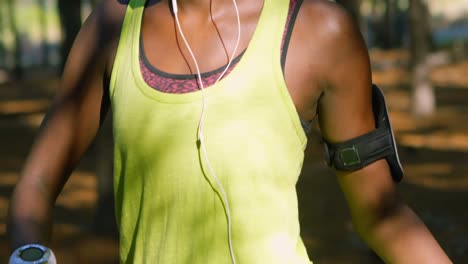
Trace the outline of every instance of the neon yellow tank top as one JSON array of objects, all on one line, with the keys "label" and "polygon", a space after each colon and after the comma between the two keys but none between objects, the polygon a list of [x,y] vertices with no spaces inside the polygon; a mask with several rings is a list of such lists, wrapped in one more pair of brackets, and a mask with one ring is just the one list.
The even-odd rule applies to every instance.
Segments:
[{"label": "neon yellow tank top", "polygon": [[[120,263],[171,264],[226,264],[231,263],[229,247],[227,218],[216,186],[197,147],[197,129],[202,107],[202,95],[200,91],[183,94],[170,94],[157,91],[146,84],[140,72],[139,59],[140,29],[145,0],[131,0],[127,10],[112,74],[110,91],[113,112],[115,149],[114,180],[117,222],[120,230]],[[232,218],[232,240],[237,264],[297,264],[310,263],[300,236],[296,190],[295,186],[302,167],[306,138],[296,111],[285,84],[280,61],[280,48],[289,5],[288,0],[265,0],[257,28],[245,53],[231,73],[214,86],[207,88],[207,110],[204,127],[205,143],[210,162],[227,194]]]}]

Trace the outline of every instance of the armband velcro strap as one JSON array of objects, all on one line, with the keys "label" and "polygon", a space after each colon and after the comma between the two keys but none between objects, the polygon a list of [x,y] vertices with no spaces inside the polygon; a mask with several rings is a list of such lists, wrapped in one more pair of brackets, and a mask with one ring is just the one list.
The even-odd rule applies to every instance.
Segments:
[{"label": "armband velcro strap", "polygon": [[368,133],[349,140],[344,142],[334,143],[324,142],[325,156],[328,165],[334,167],[338,170],[347,171],[353,171],[358,170],[378,160],[385,158],[387,161],[394,181],[399,182],[403,178],[404,174],[399,158],[396,144],[386,105],[384,94],[375,84],[372,88],[372,99],[374,116],[376,125],[376,129]]},{"label": "armband velcro strap", "polygon": [[360,169],[380,159],[382,159],[394,153],[392,146],[392,136],[387,129],[380,128],[363,135],[346,142],[335,144],[327,143],[330,157],[331,158],[330,163],[338,170],[352,171]]}]

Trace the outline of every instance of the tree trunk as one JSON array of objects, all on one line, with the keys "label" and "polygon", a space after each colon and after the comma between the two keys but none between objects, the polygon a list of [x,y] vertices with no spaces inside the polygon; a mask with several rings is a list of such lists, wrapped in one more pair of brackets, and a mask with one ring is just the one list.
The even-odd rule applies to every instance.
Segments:
[{"label": "tree trunk", "polygon": [[412,112],[419,116],[425,116],[433,114],[435,110],[436,104],[434,91],[429,79],[430,69],[426,59],[430,49],[430,30],[429,11],[425,0],[411,0],[409,5],[410,33],[410,40],[412,75]]},{"label": "tree trunk", "polygon": [[45,0],[39,0],[40,10],[41,8],[40,17],[40,21],[42,37],[42,59],[41,64],[45,66],[46,65],[48,64],[49,55],[48,42],[48,28],[46,12],[47,12],[47,1]]},{"label": "tree trunk", "polygon": [[14,38],[14,49],[13,53],[14,55],[14,59],[13,68],[11,76],[15,79],[19,79],[22,78],[23,74],[21,62],[21,40],[19,32],[16,21],[15,10],[15,1],[13,0],[8,0],[7,2],[7,6],[9,22]]},{"label": "tree trunk", "polygon": [[375,16],[377,9],[377,0],[371,0],[371,10],[372,16]]},{"label": "tree trunk", "polygon": [[[5,15],[4,8],[4,1],[0,1],[0,69],[5,68],[6,68],[6,51],[5,44],[3,41],[5,24],[4,19],[4,13]],[[0,78],[0,83],[1,81],[1,76]]]},{"label": "tree trunk", "polygon": [[61,56],[62,62],[60,66],[62,71],[65,63],[72,46],[73,42],[81,27],[81,1],[75,0],[57,0],[58,8],[60,19],[63,37],[61,47]]},{"label": "tree trunk", "polygon": [[389,49],[394,48],[396,45],[397,34],[396,33],[396,18],[398,9],[397,6],[397,1],[395,0],[385,0],[385,4],[386,8],[385,7],[384,24],[384,33],[385,31],[384,40],[384,48]]}]

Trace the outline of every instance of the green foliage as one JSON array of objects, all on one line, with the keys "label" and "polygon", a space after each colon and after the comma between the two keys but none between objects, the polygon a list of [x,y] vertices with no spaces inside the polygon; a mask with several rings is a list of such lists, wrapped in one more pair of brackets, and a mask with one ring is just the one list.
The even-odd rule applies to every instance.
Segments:
[{"label": "green foliage", "polygon": [[[27,51],[42,46],[46,46],[58,44],[61,38],[60,26],[57,12],[55,6],[55,1],[51,0],[35,0],[37,1],[27,0],[18,1],[10,0],[0,0],[0,58],[10,58],[10,63],[5,59],[0,60],[0,67],[5,67],[10,68],[14,65],[1,65],[6,63],[9,64],[13,63],[28,64],[27,60],[29,56]],[[15,48],[20,48],[19,55],[15,55]]]},{"label": "green foliage", "polygon": [[[52,37],[58,40],[57,37],[60,37],[59,21],[57,12],[53,6],[49,6],[45,9],[37,3],[23,3],[20,1],[15,1],[15,10],[14,17],[17,24],[20,35],[24,36],[30,39],[34,42],[39,42],[46,38]],[[46,19],[46,30],[42,29],[40,21],[41,16],[44,16]],[[43,36],[43,31],[50,32],[51,36]]]}]

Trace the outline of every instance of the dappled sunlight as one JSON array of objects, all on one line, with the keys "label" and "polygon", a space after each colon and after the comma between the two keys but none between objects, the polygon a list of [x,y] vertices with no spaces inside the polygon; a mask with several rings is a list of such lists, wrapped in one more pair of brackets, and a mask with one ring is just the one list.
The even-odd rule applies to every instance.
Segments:
[{"label": "dappled sunlight", "polygon": [[420,127],[421,126],[416,126],[415,123],[416,121],[406,112],[399,111],[395,112],[391,112],[390,115],[389,114],[392,126],[396,133],[396,136],[398,136],[399,132],[404,131],[413,131],[416,127]]},{"label": "dappled sunlight", "polygon": [[[405,50],[384,51],[380,50],[372,50],[370,54],[373,72],[372,73],[373,82],[379,85],[386,86],[399,86],[411,84],[411,76],[409,70],[409,53]],[[468,87],[468,60],[455,63],[440,63],[443,65],[434,65],[431,70],[429,78],[434,86],[443,87],[447,87],[465,89]]]},{"label": "dappled sunlight", "polygon": [[385,50],[379,49],[371,49],[369,52],[370,57],[372,62],[377,62],[380,64],[392,64],[394,65],[398,63],[402,64],[406,64],[409,61],[410,55],[408,51],[404,49]]},{"label": "dappled sunlight", "polygon": [[[6,224],[7,210],[9,203],[9,197],[7,196],[0,196],[0,237],[6,234]],[[15,185],[17,181],[17,177],[18,177],[16,173],[0,173],[0,188],[6,188],[4,189],[12,190],[13,186]]]},{"label": "dappled sunlight", "polygon": [[409,55],[408,51],[401,49],[394,50],[388,51],[374,49],[370,51],[370,55],[372,66],[372,79],[374,83],[380,86],[389,86],[408,85],[410,78],[410,76],[407,70],[407,67],[409,59]]},{"label": "dappled sunlight", "polygon": [[411,132],[416,134],[427,135],[433,132],[443,130],[449,133],[455,133],[465,131],[468,125],[462,122],[467,119],[457,115],[453,115],[449,114],[448,116],[444,113],[450,113],[450,110],[444,111],[440,110],[438,113],[432,116],[426,117],[418,117],[408,113],[408,111],[390,111],[390,117],[393,128],[397,137],[401,134],[407,134]]},{"label": "dappled sunlight", "polygon": [[[6,225],[7,213],[7,209],[9,205],[9,201],[8,197],[0,197],[0,237],[6,235]],[[1,257],[0,259],[1,261]]]},{"label": "dappled sunlight", "polygon": [[9,81],[4,83],[0,83],[0,95],[1,93],[0,101],[9,100],[24,100],[35,99],[50,100],[58,89],[60,83],[60,79],[55,74],[47,73],[47,68],[42,70],[32,71],[28,71],[28,78],[13,81]]},{"label": "dappled sunlight", "polygon": [[411,147],[418,148],[429,148],[434,150],[438,150],[447,151],[445,150],[468,152],[468,133],[458,132],[451,133],[446,131],[441,131],[439,132],[435,132],[428,135],[410,134],[402,134],[398,136],[398,140],[399,144]]},{"label": "dappled sunlight", "polygon": [[453,112],[453,109],[443,109],[433,116],[426,118],[418,118],[408,114],[407,112],[392,112],[390,115],[397,139],[399,145],[415,148],[427,148],[435,150],[448,151],[455,151],[468,152],[468,133],[466,132],[468,127],[467,118]]},{"label": "dappled sunlight", "polygon": [[385,91],[385,95],[387,103],[387,107],[393,112],[396,111],[405,111],[407,116],[407,112],[410,110],[411,99],[408,92],[407,91],[399,90],[392,90],[390,91]]},{"label": "dappled sunlight", "polygon": [[383,71],[374,71],[372,74],[372,78],[374,83],[380,86],[407,85],[410,81],[410,76],[408,72],[404,69],[400,68],[393,68]]},{"label": "dappled sunlight", "polygon": [[0,84],[6,82],[8,79],[8,73],[6,71],[2,70],[0,70]]},{"label": "dappled sunlight", "polygon": [[57,238],[64,237],[69,237],[78,235],[83,231],[77,226],[72,224],[64,223],[55,223],[53,229],[53,237],[59,239]]},{"label": "dappled sunlight", "polygon": [[18,173],[2,172],[0,172],[0,186],[11,186],[15,185],[18,179]]},{"label": "dappled sunlight", "polygon": [[460,106],[446,107],[438,109],[434,117],[434,122],[436,122],[443,125],[447,131],[463,131],[468,134],[468,115],[465,113],[468,113],[468,97],[467,102],[464,107]]},{"label": "dappled sunlight", "polygon": [[[406,176],[398,186],[398,192],[406,203],[416,210],[444,248],[454,257],[455,263],[468,263],[468,213],[466,206],[468,195],[468,57],[466,42],[458,47],[447,42],[447,46],[440,47],[435,44],[428,59],[430,78],[436,97],[436,112],[427,118],[412,115],[412,97],[411,55],[408,50],[410,37],[406,5],[410,1],[400,1],[398,5],[384,9],[392,1],[340,1],[367,5],[367,13],[362,12],[362,24],[366,24],[365,38],[371,61],[373,82],[382,88],[385,93],[392,123]],[[39,127],[62,81],[59,76],[61,55],[65,58],[66,45],[60,47],[59,38],[72,40],[71,31],[59,26],[80,26],[60,19],[57,10],[65,10],[64,6],[81,5],[79,1],[3,1],[0,18],[3,22],[0,26],[0,141],[0,188],[0,264],[7,257],[6,226],[7,209],[10,196]],[[60,263],[74,264],[91,263],[118,263],[119,240],[115,230],[109,237],[103,227],[115,224],[112,195],[112,168],[102,169],[102,164],[112,161],[111,150],[105,144],[93,143],[59,195],[54,211],[52,246]],[[358,236],[353,228],[345,200],[333,171],[323,163],[323,148],[319,143],[321,136],[317,129],[311,133],[301,176],[297,185],[301,237],[314,264],[360,264],[381,263]],[[439,30],[448,20],[468,9],[462,5],[464,0],[441,1],[430,0],[434,29]],[[271,242],[279,255],[292,244],[286,238],[279,236]],[[197,225],[209,226],[215,220],[208,214],[199,215]],[[20,30],[15,33],[9,18],[15,18]],[[402,41],[386,46],[379,42],[392,42],[390,35]],[[189,238],[196,236],[202,231],[192,227]],[[108,187],[110,198],[102,196],[104,186]],[[6,5],[16,5],[15,12],[7,11]],[[79,12],[79,8],[68,8],[69,14]],[[17,74],[15,66],[23,66],[21,74]],[[81,1],[86,6],[98,1]],[[96,170],[100,176],[108,174],[109,178],[97,178]],[[359,74],[349,68],[347,75]],[[269,168],[267,160],[261,160],[265,168]],[[14,52],[16,39],[20,52]],[[45,13],[44,20],[40,21],[39,13]],[[64,12],[62,18],[74,18]],[[60,2],[64,4],[61,8],[53,5]],[[81,65],[72,59],[70,65]],[[421,27],[416,32],[425,31],[421,22]],[[389,51],[374,47],[389,47]],[[450,16],[441,13],[445,8]],[[110,133],[101,137],[111,138]],[[83,10],[83,18],[88,12]],[[153,202],[146,197],[145,202]]]},{"label": "dappled sunlight", "polygon": [[96,178],[95,174],[91,173],[84,173],[78,171],[73,174],[65,186],[58,199],[56,205],[64,207],[71,210],[81,208],[91,208],[95,205],[97,197],[96,188]]},{"label": "dappled sunlight", "polygon": [[464,61],[453,65],[447,65],[436,68],[432,71],[430,78],[435,85],[452,87],[456,88],[465,89],[468,87],[468,61]]},{"label": "dappled sunlight", "polygon": [[[464,115],[465,110],[459,106],[447,106],[445,107],[440,107],[434,115],[427,117],[418,117],[411,114],[406,111],[390,111],[390,118],[394,129],[397,135],[408,132],[415,132],[426,135],[433,131],[443,130],[449,133],[466,133],[468,130],[468,116]],[[392,97],[390,96],[389,106],[395,106],[391,103]],[[402,98],[403,102],[409,98]],[[468,111],[468,103],[466,108]]]},{"label": "dappled sunlight", "polygon": [[13,100],[0,102],[0,115],[23,114],[35,113],[44,111],[50,104],[50,100],[39,99],[37,100]]},{"label": "dappled sunlight", "polygon": [[[3,169],[17,169],[21,167],[24,163],[24,157],[21,158],[16,156],[17,155],[11,155],[14,153],[10,153],[10,155],[6,155],[6,157],[2,157],[3,159],[1,163],[3,167]],[[16,151],[16,149],[10,149],[11,152]],[[7,145],[7,147],[12,147],[8,145]]]},{"label": "dappled sunlight", "polygon": [[32,114],[24,116],[20,118],[19,119],[20,122],[25,125],[32,128],[38,128],[42,122],[45,116],[45,114],[41,114],[43,113],[39,114]]},{"label": "dappled sunlight", "polygon": [[[420,157],[410,157],[413,150],[401,152],[406,175],[401,192],[412,199],[405,199],[412,205],[420,202],[426,205],[439,199],[432,193],[439,192],[460,212],[457,216],[461,219],[467,219],[462,212],[463,204],[455,202],[459,195],[445,195],[459,191],[463,193],[468,190],[468,166],[462,164],[457,160],[440,162],[437,157],[447,152],[468,153],[468,123],[467,108],[463,103],[463,98],[456,92],[445,92],[453,87],[438,88],[439,107],[433,116],[425,118],[418,118],[409,113],[411,105],[409,86],[409,76],[403,67],[393,67],[388,69],[374,72],[374,81],[384,89],[394,130],[399,146],[411,149],[429,149],[431,154],[421,150]],[[329,169],[322,165],[317,165],[318,159],[322,159],[321,150],[309,150],[313,155],[304,168],[308,177],[303,177],[298,187],[301,191],[303,214],[303,239],[312,259],[329,259],[333,263],[372,263],[372,256],[358,240],[356,235],[348,228],[349,224],[344,203],[334,178]],[[54,242],[59,258],[67,263],[88,263],[87,260],[112,259],[117,257],[118,240],[112,239],[105,240],[90,235],[94,212],[97,202],[97,183],[95,173],[91,170],[81,170],[73,174],[58,199],[54,227]],[[35,99],[25,99],[19,90],[27,88],[14,88],[1,90],[9,95],[0,99],[0,131],[16,137],[4,140],[3,146],[8,146],[4,151],[1,163],[5,171],[0,171],[0,186],[10,191],[17,180],[19,169],[24,162],[26,152],[17,150],[18,145],[25,147],[44,117],[44,112],[51,102],[47,92]],[[3,195],[0,199],[0,236],[4,236],[6,229],[4,221],[9,198]],[[449,217],[449,210],[439,206],[432,207],[430,211],[444,219]],[[443,68],[437,68],[434,75],[438,85],[444,86],[446,76],[438,72]],[[406,55],[396,51],[394,55],[402,63]],[[96,152],[90,152],[89,164],[95,164]],[[332,258],[333,252],[327,251],[332,247],[337,249],[341,252]],[[433,200],[421,201],[423,195],[431,196]],[[390,60],[385,53],[375,55]],[[442,241],[447,244],[453,238],[449,237]],[[459,72],[467,66],[459,66],[456,68]],[[358,262],[368,257],[369,262]],[[454,89],[464,89],[458,84]],[[24,129],[30,129],[29,133],[24,133]],[[408,164],[408,157],[413,160]],[[408,186],[415,189],[407,190]],[[452,104],[456,98],[457,104]]]},{"label": "dappled sunlight", "polygon": [[[445,163],[426,163],[414,165],[414,164],[405,165],[405,171],[407,176],[405,179],[406,182],[433,189],[446,190],[468,190],[468,167],[456,168],[453,164]],[[453,176],[457,174],[457,178]]]}]

